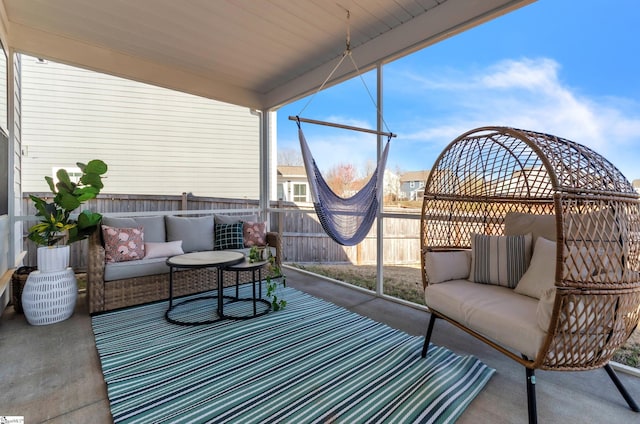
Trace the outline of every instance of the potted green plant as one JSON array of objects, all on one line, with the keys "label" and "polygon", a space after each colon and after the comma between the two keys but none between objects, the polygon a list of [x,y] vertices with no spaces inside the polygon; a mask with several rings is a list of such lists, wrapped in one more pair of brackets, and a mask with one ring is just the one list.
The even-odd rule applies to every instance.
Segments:
[{"label": "potted green plant", "polygon": [[[30,195],[37,211],[36,216],[40,217],[40,222],[29,228],[28,238],[40,246],[38,250],[38,269],[42,272],[50,272],[68,268],[69,245],[86,238],[97,228],[102,217],[101,214],[85,210],[78,214],[77,218],[72,216],[72,212],[88,200],[95,198],[103,187],[102,177],[107,171],[107,166],[103,161],[95,159],[86,164],[76,163],[82,173],[78,183],[72,181],[65,169],[61,169],[56,173],[57,183],[52,177],[44,176],[54,196],[51,202],[36,196]],[[66,245],[62,248],[55,247],[66,237]],[[54,258],[59,256],[62,262]]]}]

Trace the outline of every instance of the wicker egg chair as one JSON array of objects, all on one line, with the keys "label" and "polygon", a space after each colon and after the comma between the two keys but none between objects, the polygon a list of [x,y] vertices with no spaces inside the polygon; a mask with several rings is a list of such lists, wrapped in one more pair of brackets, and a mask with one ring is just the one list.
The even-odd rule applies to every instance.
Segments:
[{"label": "wicker egg chair", "polygon": [[[640,206],[637,193],[618,169],[596,152],[580,144],[548,134],[503,127],[482,127],[463,134],[448,145],[436,160],[425,186],[421,226],[422,268],[425,287],[429,284],[425,269],[426,252],[470,249],[470,234],[505,235],[505,216],[511,212],[545,215],[555,220],[556,257],[555,270],[555,300],[546,337],[535,357],[530,358],[505,348],[458,323],[453,323],[526,367],[529,421],[536,422],[534,369],[566,371],[587,370],[604,367],[631,408],[637,412],[638,407],[622,385],[608,363],[616,350],[623,345],[637,326],[640,316]],[[426,352],[435,318],[450,319],[432,310],[423,356]],[[585,272],[576,272],[576,264],[593,266]]]}]

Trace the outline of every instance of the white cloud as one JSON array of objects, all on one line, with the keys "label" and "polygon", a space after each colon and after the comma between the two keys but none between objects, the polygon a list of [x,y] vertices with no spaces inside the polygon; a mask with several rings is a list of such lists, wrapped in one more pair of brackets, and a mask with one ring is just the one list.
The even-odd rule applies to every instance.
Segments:
[{"label": "white cloud", "polygon": [[[403,75],[412,79],[413,101],[409,96],[406,101],[418,102],[417,111],[425,110],[424,127],[414,127],[410,134],[403,134],[403,138],[413,141],[412,146],[427,151],[425,144],[443,147],[456,136],[476,127],[490,125],[504,125],[554,134],[588,146],[607,158],[631,179],[640,177],[640,171],[636,164],[640,159],[640,114],[638,104],[628,99],[602,98],[590,98],[560,80],[561,65],[551,58],[506,60],[484,69],[453,72],[450,79],[444,78],[442,71],[433,77],[429,76]],[[436,117],[428,112],[436,100],[439,112]]]},{"label": "white cloud", "polygon": [[[444,146],[463,133],[481,126],[509,126],[553,134],[584,144],[607,158],[630,179],[640,178],[640,103],[632,99],[609,97],[589,97],[584,90],[572,86],[562,79],[562,65],[549,58],[525,58],[517,60],[504,60],[483,68],[473,65],[457,68],[432,69],[429,73],[416,73],[415,69],[402,72],[395,66],[385,73],[385,89],[386,93],[385,118],[393,131],[400,135],[392,142],[388,166],[405,170],[429,169]],[[375,135],[304,124],[303,129],[315,158],[323,171],[339,163],[351,163],[362,169],[376,156]],[[326,112],[313,118],[365,128],[375,128],[375,114],[369,104],[364,108],[351,105],[341,108],[340,102],[330,102],[323,108]],[[280,132],[280,146],[298,148],[295,136]]]}]

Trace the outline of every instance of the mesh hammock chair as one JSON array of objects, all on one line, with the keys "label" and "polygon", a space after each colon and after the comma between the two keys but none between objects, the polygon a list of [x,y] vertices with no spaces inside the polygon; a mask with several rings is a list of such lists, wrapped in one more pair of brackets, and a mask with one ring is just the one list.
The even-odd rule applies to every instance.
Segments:
[{"label": "mesh hammock chair", "polygon": [[315,209],[320,222],[326,233],[335,241],[341,245],[352,246],[361,242],[367,235],[377,215],[380,200],[383,195],[383,179],[389,147],[388,140],[379,161],[376,169],[367,184],[353,196],[348,198],[343,198],[334,193],[321,174],[307,144],[303,131],[299,125],[298,134],[305,168]]},{"label": "mesh hammock chair", "polygon": [[[395,134],[313,120],[290,116],[289,120],[296,120],[303,159],[313,201],[316,212],[322,227],[329,236],[340,245],[352,246],[361,242],[369,232],[377,214],[383,193],[383,180],[390,140]],[[322,176],[313,158],[300,125],[300,121],[389,136],[388,140],[373,175],[364,187],[351,197],[343,198],[334,193]],[[376,108],[376,104],[351,54],[350,43],[350,32],[349,23],[350,13],[347,9],[347,29],[346,48],[339,61],[315,93],[309,100],[301,112],[308,106],[317,93],[321,91],[345,59],[349,58]]]}]

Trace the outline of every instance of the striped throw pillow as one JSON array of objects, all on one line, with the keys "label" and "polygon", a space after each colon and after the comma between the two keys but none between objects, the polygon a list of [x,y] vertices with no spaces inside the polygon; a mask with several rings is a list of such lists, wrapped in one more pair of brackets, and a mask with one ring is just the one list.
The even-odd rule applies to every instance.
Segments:
[{"label": "striped throw pillow", "polygon": [[530,233],[525,235],[499,236],[492,236],[477,234],[471,235],[472,258],[470,280],[477,283],[490,284],[514,288],[528,268],[531,257],[531,243],[532,237]]}]

